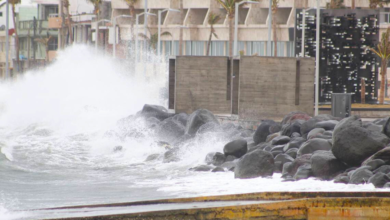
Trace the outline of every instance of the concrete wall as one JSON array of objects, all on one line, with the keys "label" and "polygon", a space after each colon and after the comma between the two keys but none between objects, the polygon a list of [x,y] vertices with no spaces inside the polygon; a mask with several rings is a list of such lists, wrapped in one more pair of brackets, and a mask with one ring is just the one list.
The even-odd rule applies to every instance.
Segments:
[{"label": "concrete wall", "polygon": [[231,105],[229,100],[227,100],[227,94],[230,93],[227,83],[228,83],[228,57],[184,56],[178,56],[176,59],[175,102],[174,100],[175,111],[178,113],[182,112],[191,113],[200,108],[204,108],[209,110],[216,114],[230,114]]},{"label": "concrete wall", "polygon": [[279,58],[271,57],[245,56],[240,58],[239,100],[238,113],[240,119],[255,120],[269,118],[279,119],[289,112],[294,111],[304,111],[311,115],[313,114],[314,100],[314,88],[315,68],[314,59],[310,58],[300,59],[298,71],[297,70],[297,58]]}]

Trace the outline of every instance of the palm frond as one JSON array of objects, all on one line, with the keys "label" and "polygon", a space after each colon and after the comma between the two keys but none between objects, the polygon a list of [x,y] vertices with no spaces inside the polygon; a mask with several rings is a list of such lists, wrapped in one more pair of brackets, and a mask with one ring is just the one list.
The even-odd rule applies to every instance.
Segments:
[{"label": "palm frond", "polygon": [[221,20],[221,16],[219,14],[215,14],[211,12],[209,14],[208,20],[208,24],[212,26],[216,24]]},{"label": "palm frond", "polygon": [[212,33],[215,38],[218,39],[219,39],[218,35],[214,32]]},{"label": "palm frond", "polygon": [[137,35],[144,39],[149,40],[151,39],[146,35],[144,33],[140,33]]}]

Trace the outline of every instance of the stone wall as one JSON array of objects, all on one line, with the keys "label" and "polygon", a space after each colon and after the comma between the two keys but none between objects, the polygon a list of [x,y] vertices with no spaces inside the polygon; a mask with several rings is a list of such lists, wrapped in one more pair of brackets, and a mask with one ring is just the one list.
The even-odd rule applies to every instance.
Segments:
[{"label": "stone wall", "polygon": [[177,113],[182,112],[191,113],[200,108],[204,108],[209,110],[216,114],[230,114],[231,105],[229,100],[227,98],[230,93],[228,82],[228,57],[184,56],[179,56],[176,58],[175,97],[174,106]]},{"label": "stone wall", "polygon": [[314,88],[315,68],[314,59],[310,58],[299,59],[282,57],[269,57],[245,56],[240,58],[239,100],[239,118],[248,120],[269,119],[279,119],[289,112],[294,111],[304,111],[311,115],[313,114],[314,100]]}]

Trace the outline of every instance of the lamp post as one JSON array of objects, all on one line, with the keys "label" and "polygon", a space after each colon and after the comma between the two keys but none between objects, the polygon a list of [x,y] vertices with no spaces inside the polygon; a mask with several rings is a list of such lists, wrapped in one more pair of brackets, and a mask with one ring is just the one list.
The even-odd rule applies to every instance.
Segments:
[{"label": "lamp post", "polygon": [[320,52],[320,0],[317,0],[317,12],[316,33],[316,64],[315,83],[316,88],[315,91],[315,116],[319,115],[318,114],[319,96],[319,70]]},{"label": "lamp post", "polygon": [[103,19],[96,22],[96,33],[95,46],[96,52],[98,49],[98,40],[99,28],[98,24],[101,22],[110,22],[112,21],[105,19]]},{"label": "lamp post", "polygon": [[167,8],[169,9],[159,10],[158,13],[158,39],[157,52],[157,56],[158,56],[162,55],[159,53],[161,53],[160,49],[161,43],[161,17],[162,13],[169,11],[177,12],[181,12],[179,11],[181,10],[173,9]]},{"label": "lamp post", "polygon": [[[139,17],[143,15],[148,16],[148,15],[155,16],[155,14],[146,12],[142,12],[144,13],[137,14],[136,17],[136,40],[135,44],[136,42],[135,48],[136,52],[135,50],[136,59],[138,62],[138,29],[139,21]],[[146,44],[144,44],[145,49],[146,48]],[[145,35],[146,37],[146,34]]]},{"label": "lamp post", "polygon": [[258,4],[258,2],[252,1],[242,1],[244,2],[235,3],[235,29],[234,36],[235,34],[234,39],[234,51],[233,56],[237,56],[237,48],[238,44],[237,46],[238,30],[238,14],[239,16],[238,10],[240,5],[245,4]]},{"label": "lamp post", "polygon": [[272,56],[271,49],[272,45],[271,47],[271,33],[272,17],[272,0],[269,0],[269,4],[268,21],[268,34],[267,51],[267,56]]},{"label": "lamp post", "polygon": [[113,52],[113,57],[115,60],[116,56],[116,40],[117,42],[116,37],[117,39],[116,34],[116,22],[117,18],[124,17],[129,18],[133,17],[129,15],[120,15],[115,17],[114,17],[113,21],[114,31],[114,37]]}]

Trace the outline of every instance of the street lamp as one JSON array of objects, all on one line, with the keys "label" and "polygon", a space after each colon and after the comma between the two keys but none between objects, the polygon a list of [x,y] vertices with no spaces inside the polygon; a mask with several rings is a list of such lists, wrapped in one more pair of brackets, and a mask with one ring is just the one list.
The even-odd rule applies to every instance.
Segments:
[{"label": "street lamp", "polygon": [[161,14],[168,11],[176,12],[180,12],[180,10],[168,8],[169,9],[159,10],[158,13],[158,39],[157,52],[157,56],[160,56],[160,52],[161,48],[160,50],[161,40]]},{"label": "street lamp", "polygon": [[[136,43],[135,47],[136,51],[135,50],[136,60],[138,60],[138,29],[139,21],[139,17],[143,15],[148,16],[148,15],[155,16],[157,15],[152,13],[146,12],[142,12],[144,13],[137,14],[136,17],[136,40],[135,44]],[[145,48],[147,47],[144,44]]]},{"label": "street lamp", "polygon": [[238,10],[240,5],[245,4],[257,4],[260,2],[250,1],[242,1],[244,2],[235,3],[235,31],[234,35],[235,33],[234,46],[234,54],[232,55],[237,56],[237,46],[238,30]]},{"label": "street lamp", "polygon": [[96,33],[95,46],[96,52],[98,48],[98,40],[99,28],[98,24],[101,22],[110,22],[112,21],[105,19],[103,19],[96,22]]},{"label": "street lamp", "polygon": [[116,56],[116,40],[117,42],[116,37],[116,22],[117,18],[124,17],[129,18],[133,17],[129,15],[120,15],[115,17],[114,17],[113,21],[114,31],[114,38],[113,53],[113,57],[115,60]]}]

